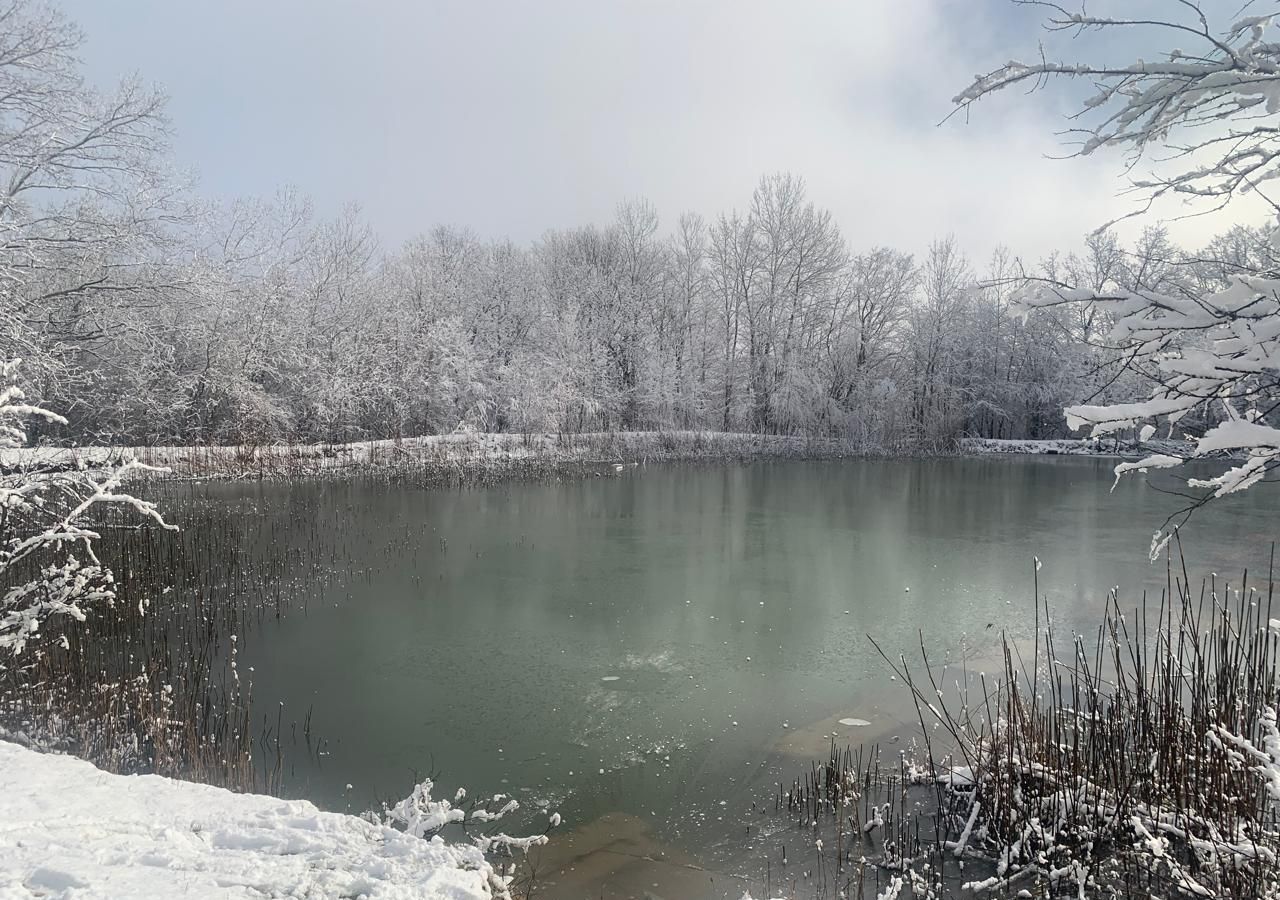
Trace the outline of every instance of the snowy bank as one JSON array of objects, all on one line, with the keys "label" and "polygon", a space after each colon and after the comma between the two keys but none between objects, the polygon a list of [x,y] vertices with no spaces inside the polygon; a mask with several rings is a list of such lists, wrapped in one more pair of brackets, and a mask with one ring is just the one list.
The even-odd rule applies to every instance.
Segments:
[{"label": "snowy bank", "polygon": [[411,473],[446,479],[460,479],[545,474],[560,468],[597,467],[606,472],[619,465],[664,461],[729,460],[784,458],[827,458],[854,455],[860,451],[847,441],[789,436],[690,431],[563,434],[460,433],[402,439],[307,445],[26,448],[0,450],[0,468],[11,471],[38,466],[70,467],[90,463],[101,464],[132,457],[148,465],[169,469],[175,477],[280,477],[376,473]]},{"label": "snowy bank", "polygon": [[476,847],[447,844],[438,838],[422,839],[348,815],[322,812],[309,802],[233,793],[217,788],[154,776],[110,775],[74,757],[41,754],[0,740],[0,897],[127,898],[242,898],[340,897],[469,900],[492,897],[488,883],[494,872]]},{"label": "snowy bank", "polygon": [[1058,439],[1036,440],[968,438],[959,442],[960,452],[973,454],[1076,455],[1080,456],[1137,458],[1156,453],[1187,458],[1193,454],[1194,446],[1187,442],[1171,440],[1149,440],[1144,442],[1102,439]]}]

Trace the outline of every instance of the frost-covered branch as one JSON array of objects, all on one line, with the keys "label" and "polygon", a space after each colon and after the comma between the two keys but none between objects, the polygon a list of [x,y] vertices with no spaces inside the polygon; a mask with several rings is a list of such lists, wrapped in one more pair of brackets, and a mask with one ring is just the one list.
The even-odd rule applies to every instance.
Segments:
[{"label": "frost-covered branch", "polygon": [[[92,604],[114,604],[115,592],[111,572],[97,559],[92,542],[99,537],[92,520],[107,506],[125,507],[163,528],[169,528],[154,503],[137,499],[120,488],[125,478],[134,470],[154,470],[131,459],[117,464],[71,467],[66,470],[47,464],[0,474],[0,581],[6,586],[0,598],[0,654],[20,654],[50,619],[63,615],[84,622]],[[16,360],[0,364],[0,377],[9,382],[0,393],[0,449],[22,446],[26,439],[26,422],[36,417],[59,422],[61,417],[37,405],[26,403],[22,390],[14,382],[19,364]]]},{"label": "frost-covered branch", "polygon": [[1275,14],[1257,15],[1214,26],[1199,3],[1171,4],[1166,17],[1155,19],[1097,16],[1083,9],[1073,13],[1056,3],[1033,3],[1050,10],[1046,28],[1079,36],[1098,31],[1135,30],[1157,34],[1162,42],[1178,41],[1158,58],[1118,62],[1042,59],[1033,63],[1013,60],[977,78],[953,99],[959,110],[969,110],[977,101],[1010,87],[1029,84],[1036,88],[1055,78],[1086,79],[1097,85],[1096,93],[1084,101],[1075,120],[1092,123],[1072,128],[1067,134],[1079,139],[1078,155],[1087,155],[1107,146],[1129,152],[1131,166],[1146,155],[1161,171],[1132,179],[1135,188],[1153,198],[1166,194],[1224,202],[1237,193],[1253,190],[1280,175],[1280,131],[1275,118],[1280,109],[1280,45],[1277,41]]}]

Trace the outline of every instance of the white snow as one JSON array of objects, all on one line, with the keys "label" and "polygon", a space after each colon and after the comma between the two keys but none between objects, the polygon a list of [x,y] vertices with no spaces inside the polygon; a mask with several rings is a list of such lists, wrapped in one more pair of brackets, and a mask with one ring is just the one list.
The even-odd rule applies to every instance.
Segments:
[{"label": "white snow", "polygon": [[633,463],[644,460],[845,456],[852,446],[840,440],[746,433],[687,431],[517,434],[472,432],[345,443],[196,446],[89,446],[76,448],[8,446],[0,443],[0,469],[19,470],[42,466],[73,468],[89,465],[109,465],[132,459],[179,477],[236,477],[267,474],[319,474],[427,465],[458,470],[510,465],[534,461],[553,463],[615,463],[620,457]]},{"label": "white snow", "polygon": [[960,450],[965,453],[985,455],[990,454],[1058,455],[1141,457],[1154,448],[1171,455],[1180,454],[1184,457],[1190,457],[1195,446],[1185,441],[1145,438],[1137,442],[1083,439],[1007,440],[1003,439],[967,438],[960,442]]},{"label": "white snow", "polygon": [[1156,468],[1160,469],[1177,467],[1185,461],[1182,457],[1165,454],[1152,454],[1135,461],[1120,463],[1114,469],[1115,480],[1112,487],[1113,492],[1118,485],[1121,478],[1126,472],[1135,471],[1146,473],[1149,469]]},{"label": "white snow", "polygon": [[938,776],[938,782],[954,788],[964,788],[972,786],[974,782],[973,770],[967,766],[954,766],[943,774]]},{"label": "white snow", "polygon": [[441,838],[421,839],[350,815],[322,812],[309,802],[235,793],[213,787],[154,776],[115,776],[73,757],[41,754],[0,740],[0,897],[127,898],[131,900],[225,898],[361,897],[382,900],[468,900],[491,897],[491,880],[497,877],[477,847],[446,844]]}]

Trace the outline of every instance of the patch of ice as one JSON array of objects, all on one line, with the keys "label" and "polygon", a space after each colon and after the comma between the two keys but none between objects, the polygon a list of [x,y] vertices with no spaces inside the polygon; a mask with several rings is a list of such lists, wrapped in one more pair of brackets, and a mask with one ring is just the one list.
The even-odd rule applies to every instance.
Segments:
[{"label": "patch of ice", "polygon": [[680,671],[683,667],[674,660],[670,651],[663,651],[646,655],[628,654],[617,667],[630,671],[645,670],[653,670],[665,674]]}]

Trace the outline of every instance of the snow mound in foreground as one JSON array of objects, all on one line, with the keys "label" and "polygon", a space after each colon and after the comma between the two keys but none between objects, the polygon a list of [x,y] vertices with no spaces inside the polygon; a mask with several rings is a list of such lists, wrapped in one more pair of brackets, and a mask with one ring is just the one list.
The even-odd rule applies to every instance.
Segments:
[{"label": "snow mound in foreground", "polygon": [[488,884],[492,870],[477,848],[417,838],[349,815],[322,812],[309,802],[235,793],[213,787],[155,776],[115,776],[73,757],[41,754],[0,740],[0,897],[117,898],[296,898],[347,897],[467,900],[491,897]]}]

